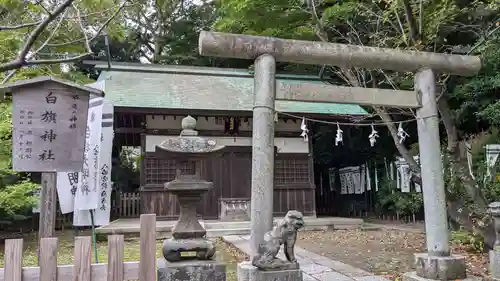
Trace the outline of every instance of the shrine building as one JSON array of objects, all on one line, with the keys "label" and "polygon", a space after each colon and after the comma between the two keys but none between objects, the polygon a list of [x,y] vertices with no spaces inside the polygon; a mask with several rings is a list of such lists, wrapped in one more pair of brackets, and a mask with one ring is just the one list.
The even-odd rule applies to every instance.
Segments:
[{"label": "shrine building", "polygon": [[[171,159],[166,159],[154,150],[167,136],[180,136],[181,120],[188,115],[197,119],[197,130],[200,136],[206,136],[226,146],[222,155],[201,161],[201,178],[214,183],[214,188],[208,192],[198,207],[198,213],[204,219],[220,219],[222,207],[237,204],[250,208],[252,154],[251,139],[254,76],[246,69],[232,69],[205,67],[156,65],[133,63],[112,63],[109,67],[107,61],[85,61],[86,64],[101,72],[96,83],[105,93],[105,99],[114,104],[114,150],[116,155],[124,146],[140,148],[140,183],[141,213],[153,213],[165,219],[177,219],[179,208],[175,197],[164,190],[164,183],[174,179],[177,163]],[[276,101],[277,121],[275,129],[275,146],[274,213],[276,217],[283,216],[290,209],[300,210],[306,216],[316,216],[316,186],[314,182],[313,159],[311,136],[306,142],[301,136],[301,118],[295,118],[285,114],[324,120],[346,120],[357,115],[367,115],[366,111],[358,105],[297,102],[293,101]],[[277,80],[286,83],[323,83],[318,76],[278,75]],[[193,173],[193,165],[188,162],[182,164],[183,171]]]}]

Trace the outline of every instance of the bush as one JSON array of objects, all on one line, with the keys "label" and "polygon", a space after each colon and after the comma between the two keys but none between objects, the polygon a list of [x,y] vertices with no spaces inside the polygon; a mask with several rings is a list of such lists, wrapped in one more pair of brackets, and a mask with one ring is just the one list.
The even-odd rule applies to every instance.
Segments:
[{"label": "bush", "polygon": [[405,193],[400,191],[396,187],[396,182],[385,178],[379,183],[379,190],[377,193],[377,208],[379,212],[386,213],[386,212],[393,213],[397,213],[400,215],[411,215],[417,213],[422,210],[423,206],[423,200],[422,193],[412,192]]},{"label": "bush", "polygon": [[483,252],[484,246],[484,240],[482,236],[478,233],[471,232],[465,231],[453,231],[452,234],[452,242],[466,247],[466,250],[472,252],[479,253]]},{"label": "bush", "polygon": [[29,217],[30,212],[32,207],[37,203],[38,198],[32,196],[33,192],[37,187],[37,185],[33,183],[26,180],[19,182],[19,183],[8,185],[0,189],[0,217],[1,219],[0,224],[10,224],[15,221],[23,220]]}]

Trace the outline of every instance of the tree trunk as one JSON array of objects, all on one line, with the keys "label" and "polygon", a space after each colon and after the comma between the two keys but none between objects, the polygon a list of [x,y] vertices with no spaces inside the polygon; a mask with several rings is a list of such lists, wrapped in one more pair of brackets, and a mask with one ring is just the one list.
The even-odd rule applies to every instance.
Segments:
[{"label": "tree trunk", "polygon": [[[492,248],[495,238],[495,234],[491,219],[486,225],[482,227],[476,222],[475,215],[484,215],[486,210],[487,204],[479,188],[468,172],[468,166],[467,159],[461,156],[459,146],[458,135],[453,116],[445,97],[441,97],[438,101],[438,107],[447,135],[447,147],[446,151],[449,156],[451,167],[462,183],[467,191],[467,193],[473,201],[474,210],[472,210],[448,193],[446,198],[447,204],[448,215],[452,221],[456,222],[465,229],[471,231],[477,231],[483,235],[485,244],[488,248]],[[413,174],[411,180],[421,185],[420,167],[413,158],[406,147],[402,144],[400,144],[397,135],[397,130],[392,119],[384,108],[374,107],[377,113],[386,124],[398,151],[408,164]],[[410,30],[410,35],[414,45],[422,34],[418,34],[416,24],[409,1],[405,0],[403,3]],[[321,41],[328,42],[328,36],[317,14],[313,1],[311,1],[313,20],[316,26],[316,34]],[[348,69],[341,69],[350,84],[356,87],[361,86],[356,76]]]},{"label": "tree trunk", "polygon": [[[486,214],[487,203],[479,187],[474,179],[470,176],[469,172],[467,159],[460,153],[458,135],[451,109],[445,99],[441,97],[438,102],[438,107],[447,135],[447,143],[446,152],[449,157],[451,167],[465,188],[467,195],[473,200],[473,209],[471,209],[449,193],[447,195],[447,208],[450,219],[469,231],[475,231],[483,236],[486,248],[492,248],[495,240],[495,233],[491,219],[483,226],[478,223]],[[404,145],[400,144],[397,135],[397,131],[390,117],[385,110],[378,108],[374,108],[381,118],[386,123],[398,151],[408,164],[413,173],[411,180],[421,185],[420,168]]]}]

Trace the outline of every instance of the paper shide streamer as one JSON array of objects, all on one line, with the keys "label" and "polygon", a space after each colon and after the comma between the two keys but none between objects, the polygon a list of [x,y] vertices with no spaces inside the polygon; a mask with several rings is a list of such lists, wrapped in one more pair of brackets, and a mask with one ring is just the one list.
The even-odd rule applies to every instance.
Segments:
[{"label": "paper shide streamer", "polygon": [[303,137],[304,141],[308,142],[308,133],[309,131],[307,127],[305,118],[303,116],[302,121],[300,128],[302,131],[301,135],[299,136]]},{"label": "paper shide streamer", "polygon": [[368,136],[371,147],[373,147],[375,145],[377,137],[378,139],[379,137],[378,132],[375,130],[373,125],[371,125],[372,132],[371,132],[369,136]]},{"label": "paper shide streamer", "polygon": [[407,137],[409,137],[409,134],[407,132],[406,133],[402,127],[402,123],[399,123],[397,134],[397,135],[399,138],[399,142],[400,144],[404,142]]},{"label": "paper shide streamer", "polygon": [[335,141],[335,145],[338,146],[340,142],[341,143],[343,144],[343,132],[340,128],[339,124],[337,122],[337,128]]}]

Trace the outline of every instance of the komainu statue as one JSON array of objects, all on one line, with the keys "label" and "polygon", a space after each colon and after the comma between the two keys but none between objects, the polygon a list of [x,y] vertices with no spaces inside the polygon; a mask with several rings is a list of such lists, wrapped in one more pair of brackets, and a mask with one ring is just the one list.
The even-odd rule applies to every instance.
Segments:
[{"label": "komainu statue", "polygon": [[[297,269],[299,267],[294,253],[294,247],[296,242],[298,230],[304,227],[304,222],[302,213],[295,210],[291,210],[286,214],[285,218],[278,223],[273,229],[264,235],[264,242],[259,246],[258,255],[253,258],[252,265],[253,265],[261,270]],[[282,245],[284,246],[284,251],[287,261],[282,260],[276,257],[278,254]]]}]

